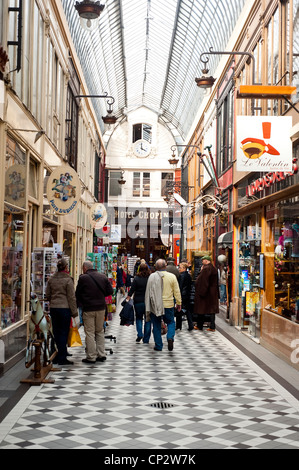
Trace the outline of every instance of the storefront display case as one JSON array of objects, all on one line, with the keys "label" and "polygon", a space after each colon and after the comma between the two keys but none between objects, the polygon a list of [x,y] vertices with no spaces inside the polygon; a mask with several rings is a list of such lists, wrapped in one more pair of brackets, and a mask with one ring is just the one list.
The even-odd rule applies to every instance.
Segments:
[{"label": "storefront display case", "polygon": [[261,259],[260,255],[261,249],[261,239],[262,235],[261,228],[261,214],[257,213],[243,218],[239,220],[238,241],[239,285],[239,296],[241,299],[241,308],[239,314],[238,325],[242,328],[247,329],[249,334],[258,339],[260,335],[261,307],[262,299],[263,276],[261,276]]},{"label": "storefront display case", "polygon": [[23,271],[23,255],[24,233],[24,215],[21,213],[13,213],[13,211],[8,211],[4,213],[3,236],[2,265],[2,283],[1,306],[1,327],[3,330],[13,325],[22,320],[22,305]]},{"label": "storefront display case", "polygon": [[[266,207],[267,231],[269,238],[269,247],[273,249],[272,275],[273,291],[272,301],[269,306],[271,310],[280,315],[293,321],[299,322],[298,309],[299,311],[299,198],[298,196],[291,199],[280,201]],[[271,275],[271,271],[267,276]]]},{"label": "storefront display case", "polygon": [[107,276],[113,288],[113,295],[106,297],[106,301],[108,316],[110,320],[112,315],[116,310],[116,272],[117,264],[115,261],[117,256],[118,250],[118,246],[110,246],[106,247],[102,246],[94,246],[94,253],[88,253],[87,257],[93,264],[94,269],[103,274]]},{"label": "storefront display case", "polygon": [[45,312],[49,313],[49,302],[45,301],[44,302],[47,283],[50,277],[56,272],[57,264],[57,256],[55,252],[54,248],[34,248],[32,255],[31,285],[33,293],[37,294],[39,300],[43,301],[43,308]]}]

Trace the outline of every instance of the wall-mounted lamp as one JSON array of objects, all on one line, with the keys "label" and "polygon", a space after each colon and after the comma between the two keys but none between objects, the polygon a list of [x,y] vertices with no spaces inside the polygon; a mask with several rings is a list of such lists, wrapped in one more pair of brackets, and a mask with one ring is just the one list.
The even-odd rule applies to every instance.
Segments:
[{"label": "wall-mounted lamp", "polygon": [[123,185],[127,182],[126,181],[124,178],[124,171],[122,171],[121,174],[121,176],[119,180],[118,179],[118,183],[121,185]]},{"label": "wall-mounted lamp", "polygon": [[102,117],[104,123],[107,124],[115,124],[117,120],[116,116],[112,115],[113,108],[112,107],[115,101],[115,100],[111,95],[110,97],[106,91],[104,94],[98,95],[78,95],[74,97],[79,99],[84,98],[107,98],[108,110],[107,109],[108,115],[104,117]]},{"label": "wall-mounted lamp", "polygon": [[113,109],[113,107],[112,107],[115,101],[115,99],[111,97],[111,101],[107,100],[108,107],[107,111],[107,115],[102,117],[103,123],[109,125],[113,125],[116,123],[117,119],[117,117],[112,115]]},{"label": "wall-mounted lamp", "polygon": [[[299,113],[298,109],[293,104],[290,100],[291,96],[296,93],[296,87],[276,85],[263,85],[255,82],[255,58],[252,53],[245,51],[213,51],[211,46],[208,52],[203,52],[200,56],[200,61],[204,64],[204,68],[202,70],[203,76],[199,78],[195,78],[198,87],[205,89],[212,87],[216,79],[211,76],[207,77],[209,71],[206,66],[209,60],[208,55],[239,55],[248,56],[252,61],[252,74],[251,85],[239,85],[237,92],[237,98],[258,99],[283,99],[298,113]],[[254,114],[254,109],[252,103],[252,114]],[[207,59],[203,59],[204,55]]]},{"label": "wall-mounted lamp", "polygon": [[173,153],[171,157],[168,161],[172,167],[173,166],[175,168],[176,168],[179,161],[178,157],[177,159],[175,154],[173,149]]},{"label": "wall-mounted lamp", "polygon": [[21,129],[12,129],[10,128],[11,131],[24,132],[35,132],[36,134],[34,142],[35,144],[41,137],[41,136],[45,134],[45,132],[44,130],[36,131],[36,128],[35,130]]},{"label": "wall-mounted lamp", "polygon": [[104,8],[100,1],[88,0],[84,0],[81,2],[77,2],[75,7],[80,17],[80,21],[82,28],[89,32],[93,31],[97,28],[98,24],[99,17],[102,12]]},{"label": "wall-mounted lamp", "polygon": [[[201,88],[207,89],[212,87],[216,79],[211,76],[209,77],[205,76],[210,72],[207,66],[209,59],[208,55],[246,55],[250,57],[252,61],[252,84],[254,84],[255,70],[255,59],[253,54],[248,52],[232,51],[213,51],[213,47],[209,47],[209,52],[203,52],[200,56],[200,61],[204,64],[204,68],[202,70],[203,76],[199,78],[195,78],[197,85]],[[203,59],[204,55],[206,58],[205,60]]]}]

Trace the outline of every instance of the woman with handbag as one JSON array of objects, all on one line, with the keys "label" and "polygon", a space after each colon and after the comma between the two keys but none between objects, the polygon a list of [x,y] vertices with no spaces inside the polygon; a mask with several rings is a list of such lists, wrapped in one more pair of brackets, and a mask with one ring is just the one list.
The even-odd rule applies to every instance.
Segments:
[{"label": "woman with handbag", "polygon": [[54,362],[60,365],[72,365],[73,363],[67,359],[67,343],[71,320],[71,318],[77,317],[78,313],[73,279],[68,272],[68,268],[67,261],[62,257],[57,264],[57,272],[49,278],[46,289],[46,297],[50,304],[50,315],[52,320],[54,337],[58,352]]},{"label": "woman with handbag", "polygon": [[[145,313],[145,293],[148,280],[151,273],[150,269],[146,263],[141,263],[139,267],[138,272],[133,281],[130,289],[128,293],[127,300],[130,300],[133,295],[133,299],[135,311],[136,319],[136,323],[137,337],[136,342],[139,343],[143,338],[143,343],[149,343],[151,332],[151,322],[146,322]],[[144,332],[143,329],[143,321],[144,323]]]}]

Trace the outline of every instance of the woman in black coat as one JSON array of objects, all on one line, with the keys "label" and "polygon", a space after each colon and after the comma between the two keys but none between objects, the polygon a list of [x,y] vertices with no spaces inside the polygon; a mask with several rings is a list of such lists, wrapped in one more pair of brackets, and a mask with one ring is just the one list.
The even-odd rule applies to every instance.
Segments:
[{"label": "woman in black coat", "polygon": [[[134,307],[136,314],[136,323],[137,337],[136,342],[140,342],[142,338],[144,343],[149,343],[151,332],[151,322],[146,322],[145,301],[145,293],[148,279],[151,273],[149,268],[146,263],[141,263],[139,267],[138,274],[135,276],[128,294],[127,301],[133,296]],[[143,331],[143,320],[144,322],[144,334]]]},{"label": "woman in black coat", "polygon": [[191,277],[187,269],[189,264],[182,262],[179,266],[179,277],[178,281],[182,298],[182,309],[180,312],[176,312],[176,329],[182,329],[182,315],[186,313],[188,324],[188,329],[189,331],[193,330],[193,326],[192,315],[190,311],[190,297],[192,281]]}]

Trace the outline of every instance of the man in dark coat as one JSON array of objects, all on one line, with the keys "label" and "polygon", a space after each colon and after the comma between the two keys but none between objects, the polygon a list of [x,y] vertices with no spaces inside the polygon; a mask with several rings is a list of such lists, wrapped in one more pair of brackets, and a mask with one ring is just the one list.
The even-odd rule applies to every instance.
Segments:
[{"label": "man in dark coat", "polygon": [[198,315],[197,325],[199,330],[202,330],[205,319],[205,315],[210,315],[210,326],[209,331],[215,331],[215,314],[219,313],[219,295],[218,272],[211,262],[211,256],[204,256],[202,259],[202,268],[195,282],[194,314]]},{"label": "man in dark coat", "polygon": [[86,337],[86,351],[87,357],[81,361],[87,363],[103,362],[106,358],[105,350],[104,325],[106,305],[105,298],[113,294],[113,289],[108,279],[104,274],[100,273],[93,269],[93,264],[89,261],[83,262],[83,273],[79,278],[76,290],[76,294],[77,302],[82,305],[83,313],[84,329]]},{"label": "man in dark coat", "polygon": [[175,259],[172,257],[168,257],[166,261],[167,265],[166,267],[166,271],[171,273],[175,275],[177,279],[178,280],[179,280],[179,276],[180,274],[178,269],[175,264]]}]

